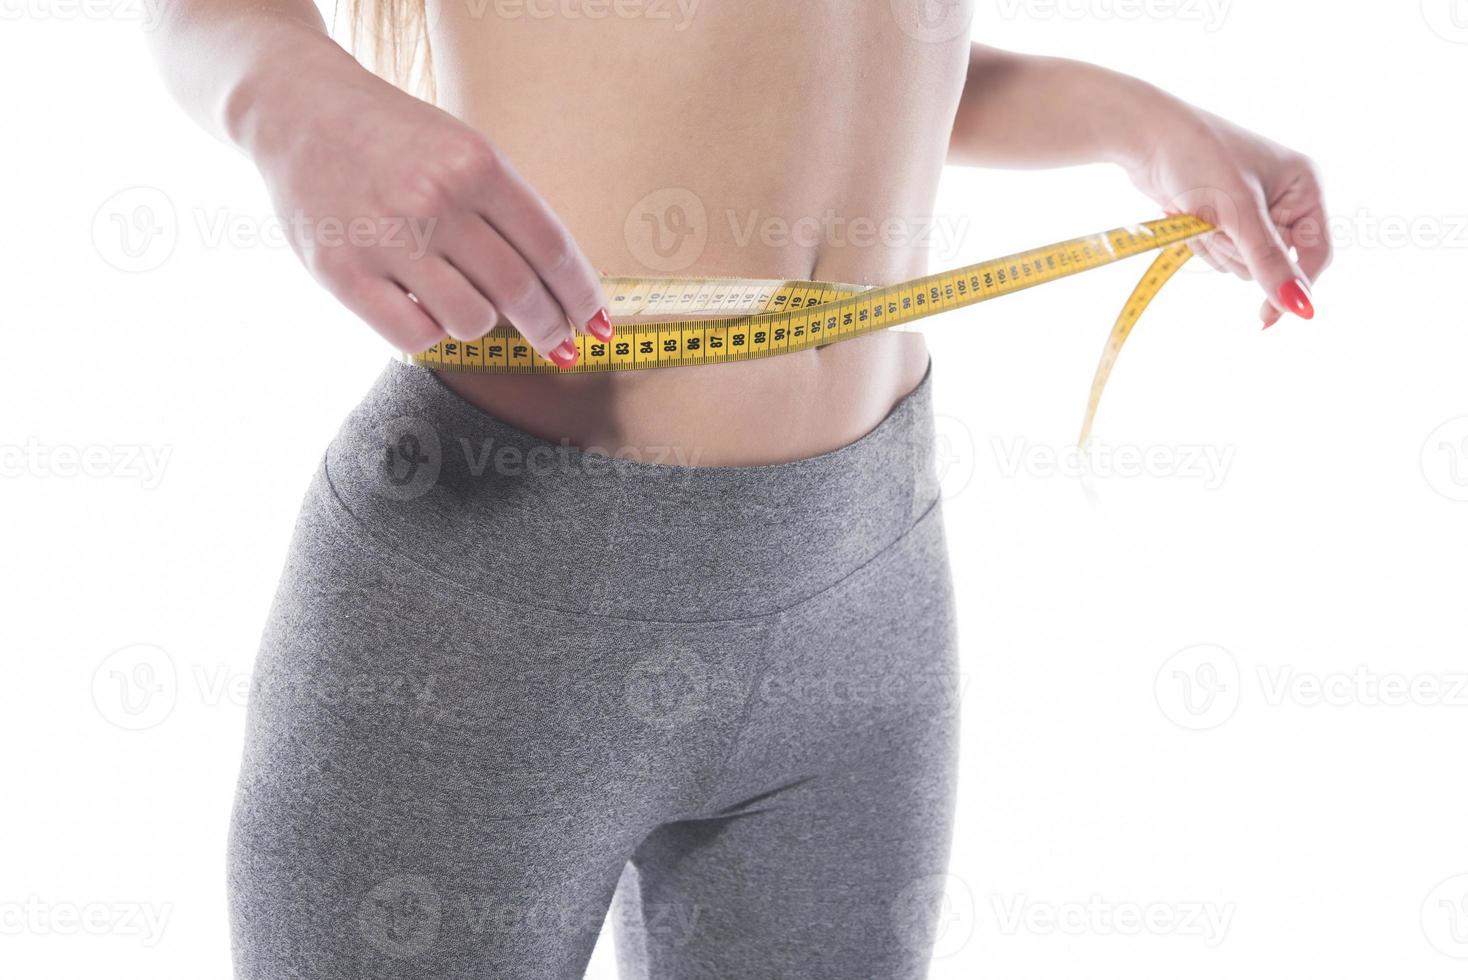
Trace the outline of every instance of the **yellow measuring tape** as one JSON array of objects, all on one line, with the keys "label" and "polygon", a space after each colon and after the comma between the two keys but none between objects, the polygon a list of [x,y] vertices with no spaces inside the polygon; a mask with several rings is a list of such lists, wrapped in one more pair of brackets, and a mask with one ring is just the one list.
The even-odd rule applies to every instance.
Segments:
[{"label": "yellow measuring tape", "polygon": [[1096,268],[1148,251],[1163,250],[1132,294],[1113,327],[1094,378],[1080,441],[1087,441],[1102,392],[1121,347],[1153,297],[1191,255],[1187,241],[1214,229],[1198,218],[1182,214],[1083,237],[888,286],[877,287],[795,280],[636,278],[604,278],[612,319],[653,318],[617,325],[617,335],[609,342],[578,333],[579,362],[566,370],[539,356],[511,326],[502,324],[476,342],[447,339],[409,360],[434,370],[522,374],[575,374],[717,364],[800,351],[906,324]]}]

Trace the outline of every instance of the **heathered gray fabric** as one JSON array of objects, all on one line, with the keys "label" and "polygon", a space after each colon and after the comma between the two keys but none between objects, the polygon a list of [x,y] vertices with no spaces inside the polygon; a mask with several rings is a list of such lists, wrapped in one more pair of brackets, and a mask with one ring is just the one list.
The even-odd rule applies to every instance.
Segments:
[{"label": "heathered gray fabric", "polygon": [[393,363],[341,429],[307,495],[255,670],[229,857],[236,975],[243,980],[519,980],[580,978],[610,905],[623,980],[922,978],[941,911],[955,784],[958,689],[951,590],[942,534],[928,380],[870,434],[846,448],[802,462],[750,468],[691,468],[622,460],[556,447],[490,417],[452,395],[429,371]]}]

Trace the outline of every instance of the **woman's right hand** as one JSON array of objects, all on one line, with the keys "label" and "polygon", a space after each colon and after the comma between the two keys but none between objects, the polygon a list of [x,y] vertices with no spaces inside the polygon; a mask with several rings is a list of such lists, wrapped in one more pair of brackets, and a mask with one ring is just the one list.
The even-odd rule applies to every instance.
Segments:
[{"label": "woman's right hand", "polygon": [[329,41],[305,58],[293,61],[252,92],[246,146],[260,169],[279,215],[292,231],[292,246],[316,280],[402,352],[418,352],[449,336],[462,340],[478,339],[503,319],[513,324],[537,352],[564,368],[577,362],[574,331],[580,328],[605,341],[613,335],[599,278],[559,218],[480,132],[373,75]]}]

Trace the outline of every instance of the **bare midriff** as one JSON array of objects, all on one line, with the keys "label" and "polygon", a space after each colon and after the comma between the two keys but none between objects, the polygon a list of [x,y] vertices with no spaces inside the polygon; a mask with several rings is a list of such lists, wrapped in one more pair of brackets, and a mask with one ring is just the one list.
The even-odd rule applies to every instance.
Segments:
[{"label": "bare midriff", "polygon": [[[927,271],[936,190],[967,63],[967,38],[935,41],[900,25],[898,6],[930,0],[681,0],[429,0],[440,104],[487,135],[561,216],[595,267],[608,275],[784,277],[883,285]],[[442,375],[458,394],[493,415],[550,440],[697,465],[757,465],[810,457],[841,447],[869,432],[921,380],[929,360],[919,333],[888,332],[797,353],[725,365],[572,376]]]}]

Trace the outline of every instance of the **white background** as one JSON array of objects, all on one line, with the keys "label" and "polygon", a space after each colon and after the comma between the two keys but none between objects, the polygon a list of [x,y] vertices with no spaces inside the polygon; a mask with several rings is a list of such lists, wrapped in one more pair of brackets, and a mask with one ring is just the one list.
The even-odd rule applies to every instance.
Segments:
[{"label": "white background", "polygon": [[[1134,72],[1316,157],[1325,172],[1339,259],[1315,290],[1319,317],[1259,332],[1255,288],[1196,265],[1165,291],[1123,357],[1096,431],[1102,449],[1146,453],[1148,472],[1128,472],[1099,457],[1085,477],[1067,467],[1095,355],[1143,259],[954,316],[931,326],[965,674],[961,807],[935,978],[1460,978],[1468,966],[1468,708],[1464,558],[1468,535],[1468,317],[1462,297],[1468,234],[1461,97],[1468,58],[1468,3],[1102,0],[980,2],[974,36],[999,46],[1079,57]],[[56,0],[3,0],[0,63],[4,231],[0,237],[3,667],[0,674],[0,976],[25,979],[212,980],[228,976],[223,853],[251,661],[302,490],[331,432],[381,368],[386,348],[314,286],[285,247],[249,241],[271,217],[249,163],[194,129],[166,98],[137,30],[147,8],[114,0],[81,11]],[[938,210],[966,221],[960,246],[935,253],[934,265],[954,265],[1156,214],[1118,173],[1100,167],[1055,173],[950,173]],[[129,259],[115,221],[148,215],[165,233]],[[590,975],[613,975],[605,942]]]}]

